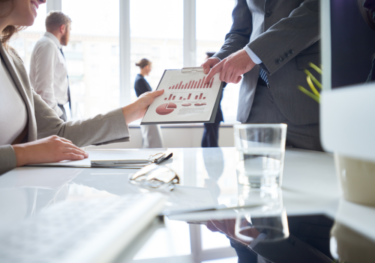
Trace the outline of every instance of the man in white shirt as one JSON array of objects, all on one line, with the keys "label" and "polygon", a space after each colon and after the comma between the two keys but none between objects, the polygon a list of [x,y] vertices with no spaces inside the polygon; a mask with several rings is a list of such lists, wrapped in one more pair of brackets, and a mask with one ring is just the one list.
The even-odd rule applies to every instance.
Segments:
[{"label": "man in white shirt", "polygon": [[51,11],[46,18],[46,34],[36,43],[31,57],[30,70],[30,80],[33,88],[42,98],[57,114],[62,120],[67,121],[67,116],[64,107],[65,104],[69,102],[70,107],[70,95],[68,75],[64,54],[62,50],[62,46],[67,46],[69,41],[71,25],[71,19],[61,12]]}]

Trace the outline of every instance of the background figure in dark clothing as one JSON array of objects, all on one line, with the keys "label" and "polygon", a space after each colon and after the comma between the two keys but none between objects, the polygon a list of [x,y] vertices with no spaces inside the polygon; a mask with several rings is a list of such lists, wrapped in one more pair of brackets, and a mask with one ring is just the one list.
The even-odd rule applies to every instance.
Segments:
[{"label": "background figure in dark clothing", "polygon": [[[221,96],[218,109],[214,123],[204,123],[204,130],[201,145],[203,147],[219,147],[218,143],[219,137],[219,131],[220,123],[224,120],[222,111],[221,106],[221,101],[223,96],[223,92],[220,96]],[[216,53],[214,52],[206,52],[207,58],[213,57],[212,56]],[[224,86],[225,88],[226,84],[226,82]]]},{"label": "background figure in dark clothing", "polygon": [[136,77],[134,86],[137,97],[141,96],[143,93],[147,92],[152,91],[152,88],[144,77],[144,76],[148,76],[152,68],[152,64],[150,60],[143,58],[140,62],[136,63],[136,66],[140,67],[141,71]]},{"label": "background figure in dark clothing", "polygon": [[[164,148],[161,130],[159,126],[155,125],[141,125],[142,141],[142,148]],[[152,88],[144,77],[149,75],[151,71],[152,67],[152,62],[144,58],[136,64],[140,69],[140,74],[137,74],[134,86],[137,97],[141,96],[143,93],[147,92],[152,91]]]}]

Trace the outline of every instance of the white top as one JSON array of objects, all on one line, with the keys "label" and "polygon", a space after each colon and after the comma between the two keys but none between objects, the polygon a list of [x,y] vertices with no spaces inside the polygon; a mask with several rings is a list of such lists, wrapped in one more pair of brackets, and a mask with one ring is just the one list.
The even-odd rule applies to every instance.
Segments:
[{"label": "white top", "polygon": [[61,47],[58,39],[53,34],[46,32],[44,36],[36,43],[31,57],[30,70],[30,78],[31,84],[34,89],[52,109],[56,112],[60,117],[63,113],[57,104],[63,105],[68,102],[68,74],[65,60],[60,51]]},{"label": "white top", "polygon": [[[27,112],[25,104],[20,94],[15,85],[15,84],[3,62],[1,58],[0,63],[0,145],[4,145],[11,144],[19,135],[24,129],[27,123]],[[12,59],[8,57],[12,64]]]}]

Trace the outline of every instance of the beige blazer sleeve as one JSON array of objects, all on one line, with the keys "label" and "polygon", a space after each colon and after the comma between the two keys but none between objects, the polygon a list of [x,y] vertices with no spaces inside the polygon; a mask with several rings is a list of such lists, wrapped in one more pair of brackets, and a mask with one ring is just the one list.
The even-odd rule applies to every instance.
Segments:
[{"label": "beige blazer sleeve", "polygon": [[[9,60],[5,53],[4,47],[0,43],[0,53],[4,61],[4,64],[9,71],[12,78],[25,103],[28,114],[28,136],[27,141],[32,141],[53,135],[57,135],[70,140],[75,144],[80,147],[88,145],[96,145],[120,142],[129,141],[129,130],[122,112],[122,109],[118,109],[105,114],[98,115],[89,119],[64,123],[57,115],[30,86],[30,82],[22,61],[13,49],[9,51],[13,63]],[[11,145],[0,145],[0,175],[16,167],[16,155]]]},{"label": "beige blazer sleeve", "polygon": [[33,92],[36,124],[38,128],[37,131],[37,139],[44,138],[53,135],[57,135],[70,140],[76,145],[80,147],[90,145],[98,145],[118,142],[129,141],[129,131],[121,108],[112,111],[105,114],[101,114],[89,119],[67,122],[63,122],[39,95]]}]

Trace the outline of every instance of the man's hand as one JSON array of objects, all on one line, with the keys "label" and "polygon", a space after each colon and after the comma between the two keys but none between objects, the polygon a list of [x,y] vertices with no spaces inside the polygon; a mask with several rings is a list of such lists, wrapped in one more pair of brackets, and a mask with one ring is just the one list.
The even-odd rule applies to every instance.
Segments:
[{"label": "man's hand", "polygon": [[81,160],[88,157],[88,154],[84,151],[76,146],[70,141],[55,135],[46,138],[23,144],[13,145],[17,160],[17,166],[21,166],[29,164],[46,163],[57,162],[65,160]]},{"label": "man's hand", "polygon": [[213,67],[220,62],[220,59],[213,57],[209,58],[200,66],[203,67],[204,73],[207,74],[209,73],[212,67]]},{"label": "man's hand", "polygon": [[[251,59],[245,50],[241,50],[232,54],[226,58],[216,64],[212,61],[208,60],[202,65],[206,74],[206,69],[214,65],[209,72],[205,79],[205,83],[209,83],[212,78],[216,73],[220,73],[220,80],[227,83],[238,83],[242,80],[242,75],[251,70],[256,65]],[[216,58],[215,61],[219,61]]]},{"label": "man's hand", "polygon": [[130,104],[122,108],[126,123],[128,124],[135,120],[142,118],[146,112],[149,105],[153,102],[155,98],[163,94],[165,90],[156,90],[158,91],[147,92],[143,93],[135,102]]}]

